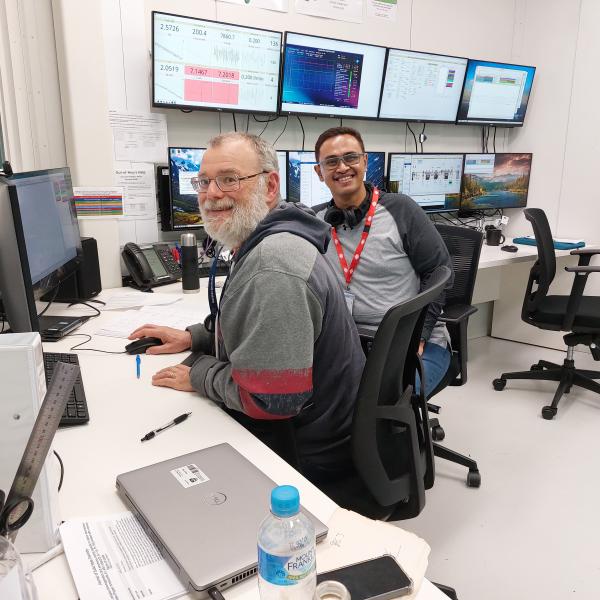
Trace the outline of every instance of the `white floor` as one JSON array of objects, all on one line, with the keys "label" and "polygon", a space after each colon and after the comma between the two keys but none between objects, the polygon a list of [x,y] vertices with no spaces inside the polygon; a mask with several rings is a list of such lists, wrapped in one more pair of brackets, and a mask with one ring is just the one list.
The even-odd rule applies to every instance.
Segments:
[{"label": "white floor", "polygon": [[[561,364],[565,355],[557,351],[489,338],[470,341],[469,380],[465,386],[446,389],[433,400],[444,407],[439,417],[446,433],[445,445],[476,458],[483,478],[480,489],[466,488],[466,469],[436,458],[436,483],[428,493],[425,508],[418,518],[397,524],[422,536],[432,546],[427,574],[429,579],[454,586],[461,600],[563,600],[567,598],[600,599],[600,396],[576,387],[560,402],[557,416],[550,422],[541,418],[541,407],[550,403],[557,384],[551,382],[509,381],[503,392],[494,391],[490,382],[502,372],[526,370],[541,358]],[[600,362],[594,362],[589,352],[575,354],[576,366],[600,371]]]}]

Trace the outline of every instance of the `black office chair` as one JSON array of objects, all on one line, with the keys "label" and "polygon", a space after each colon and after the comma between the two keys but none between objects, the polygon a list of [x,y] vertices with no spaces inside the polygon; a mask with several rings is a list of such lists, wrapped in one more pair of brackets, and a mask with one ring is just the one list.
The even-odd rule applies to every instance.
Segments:
[{"label": "black office chair", "polygon": [[542,408],[543,419],[551,420],[557,414],[557,407],[562,395],[570,392],[572,386],[576,385],[600,394],[600,384],[593,379],[600,379],[600,372],[575,368],[573,356],[575,347],[580,344],[589,346],[594,360],[600,360],[600,297],[583,295],[588,276],[593,272],[600,272],[600,266],[590,266],[591,257],[600,253],[600,249],[585,248],[573,250],[570,254],[579,256],[579,264],[574,267],[565,267],[566,271],[575,273],[570,296],[547,295],[556,272],[556,261],[552,235],[547,218],[543,210],[535,208],[524,209],[525,217],[532,223],[538,251],[538,258],[531,270],[525,294],[521,316],[526,323],[545,330],[569,332],[563,338],[567,347],[567,356],[562,365],[542,360],[531,366],[529,371],[505,373],[493,381],[494,390],[500,391],[504,389],[507,381],[511,379],[525,379],[555,381],[560,382],[551,404]]},{"label": "black office chair", "polygon": [[[451,359],[449,367],[445,375],[428,397],[428,401],[447,386],[463,386],[467,381],[468,341],[467,336],[468,318],[478,310],[471,304],[483,239],[483,233],[469,228],[447,225],[435,225],[447,247],[451,258],[454,277],[452,288],[446,291],[445,305],[439,320],[446,324],[451,340]],[[468,467],[467,482],[468,487],[480,487],[481,477],[476,461],[466,456],[434,442],[433,447],[436,457]],[[444,439],[445,433],[437,418],[430,420],[433,440],[436,442]],[[441,407],[428,403],[429,409],[437,414]]]}]

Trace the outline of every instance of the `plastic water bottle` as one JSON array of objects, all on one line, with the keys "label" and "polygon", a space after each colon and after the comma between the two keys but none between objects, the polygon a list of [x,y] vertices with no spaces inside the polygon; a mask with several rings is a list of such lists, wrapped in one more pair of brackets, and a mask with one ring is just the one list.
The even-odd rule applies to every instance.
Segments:
[{"label": "plastic water bottle", "polygon": [[316,565],[315,532],[314,527],[310,519],[300,512],[299,490],[292,486],[286,485],[273,488],[271,495],[271,513],[263,520],[258,533],[258,570],[259,588],[261,600],[312,600],[315,592],[316,584]]}]

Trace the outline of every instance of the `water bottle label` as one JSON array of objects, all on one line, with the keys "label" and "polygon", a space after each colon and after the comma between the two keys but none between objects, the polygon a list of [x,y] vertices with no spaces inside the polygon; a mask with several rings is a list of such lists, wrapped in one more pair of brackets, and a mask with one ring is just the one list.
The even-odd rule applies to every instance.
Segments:
[{"label": "water bottle label", "polygon": [[299,583],[308,576],[315,570],[315,552],[314,548],[306,549],[298,553],[288,556],[283,556],[273,555],[266,552],[259,545],[258,550],[258,571],[261,577],[266,581],[275,585],[286,586],[290,586]]}]

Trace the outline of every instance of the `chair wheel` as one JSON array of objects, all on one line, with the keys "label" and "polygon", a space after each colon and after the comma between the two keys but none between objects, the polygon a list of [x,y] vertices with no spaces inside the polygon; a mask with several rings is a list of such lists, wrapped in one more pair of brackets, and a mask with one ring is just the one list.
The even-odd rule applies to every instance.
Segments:
[{"label": "chair wheel", "polygon": [[531,371],[541,371],[543,370],[543,366],[540,365],[536,363],[537,364],[532,365],[530,368]]},{"label": "chair wheel", "polygon": [[481,483],[481,476],[479,470],[469,470],[467,477],[467,486],[476,488],[480,487]]},{"label": "chair wheel", "polygon": [[493,380],[493,384],[494,390],[498,391],[502,391],[505,387],[506,383],[506,379],[498,378]]},{"label": "chair wheel", "polygon": [[445,437],[445,432],[442,426],[438,425],[433,427],[432,428],[431,432],[432,436],[433,441],[443,441]]},{"label": "chair wheel", "polygon": [[542,410],[542,417],[547,420],[552,420],[557,413],[557,408],[556,408],[549,405],[548,406],[544,406]]}]

